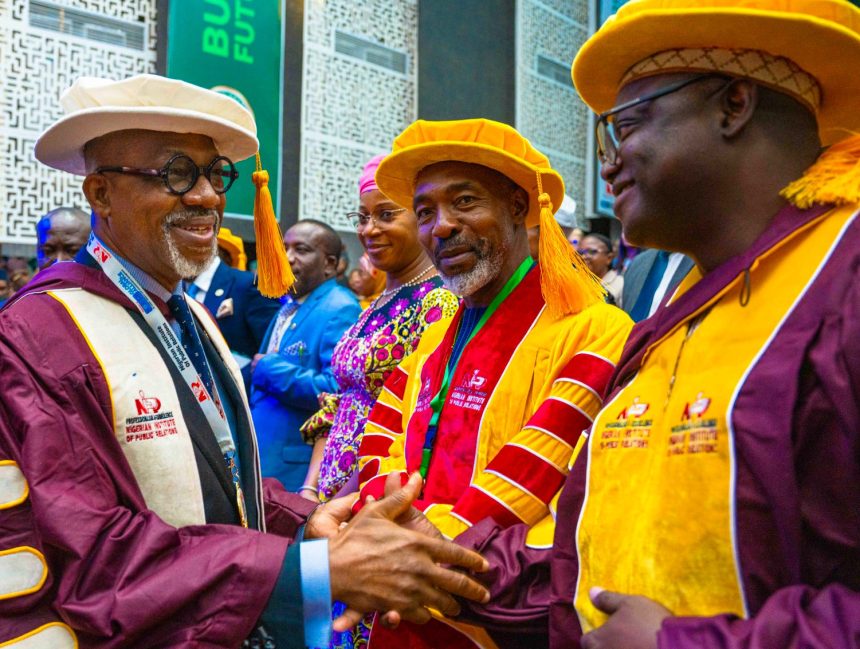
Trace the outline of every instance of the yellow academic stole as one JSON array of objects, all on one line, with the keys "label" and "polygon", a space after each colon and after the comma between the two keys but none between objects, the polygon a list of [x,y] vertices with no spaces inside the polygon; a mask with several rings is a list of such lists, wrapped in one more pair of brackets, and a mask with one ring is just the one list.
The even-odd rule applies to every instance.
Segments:
[{"label": "yellow academic stole", "polygon": [[[734,401],[747,375],[782,322],[813,281],[852,214],[847,210],[831,211],[788,236],[754,262],[746,279],[742,274],[709,303],[649,349],[635,378],[597,415],[589,441],[587,489],[577,528],[578,579],[573,602],[584,633],[602,624],[606,617],[589,602],[588,591],[592,586],[649,597],[679,616],[708,616],[725,613],[747,616],[736,550],[734,434],[732,416]],[[701,277],[695,268],[678,291],[682,294]]]}]

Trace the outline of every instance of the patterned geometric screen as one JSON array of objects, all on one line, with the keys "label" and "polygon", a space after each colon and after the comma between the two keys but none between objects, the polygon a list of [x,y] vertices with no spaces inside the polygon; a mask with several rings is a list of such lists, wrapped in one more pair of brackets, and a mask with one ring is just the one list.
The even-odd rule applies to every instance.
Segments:
[{"label": "patterned geometric screen", "polygon": [[[343,231],[352,231],[344,215],[357,207],[357,182],[364,163],[372,156],[389,150],[394,137],[417,117],[417,0],[306,0],[305,5],[302,111],[302,142],[300,218],[318,218]],[[337,31],[396,52],[406,56],[406,73],[402,74],[385,65],[339,52],[335,47]]]},{"label": "patterned geometric screen", "polygon": [[[588,4],[583,0],[518,0],[517,28],[518,32],[517,109],[517,127],[533,144],[550,158],[552,166],[563,175],[567,193],[578,203],[577,216],[581,224],[585,223],[586,209],[589,112],[574,90],[568,73],[575,54],[588,36]],[[568,72],[566,77],[556,72],[563,66]]]},{"label": "patterned geometric screen", "polygon": [[70,205],[86,209],[87,205],[80,188],[80,178],[47,168],[36,161],[33,155],[33,145],[40,132],[61,115],[58,95],[79,76],[85,75],[119,79],[138,73],[155,71],[156,0],[52,0],[61,15],[64,6],[93,14],[94,26],[104,16],[144,26],[146,31],[145,50],[108,44],[97,40],[31,26],[30,3],[26,0],[0,0],[0,243],[33,243],[35,239],[35,223],[42,214],[59,205]]}]

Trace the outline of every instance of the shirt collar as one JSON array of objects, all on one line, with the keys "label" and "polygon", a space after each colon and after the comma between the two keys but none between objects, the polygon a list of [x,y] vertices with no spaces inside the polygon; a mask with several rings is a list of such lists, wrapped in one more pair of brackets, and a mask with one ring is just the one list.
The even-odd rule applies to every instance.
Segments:
[{"label": "shirt collar", "polygon": [[95,235],[92,236],[117,259],[124,268],[140,285],[144,290],[154,295],[166,303],[173,294],[182,294],[182,281],[179,282],[173,291],[169,291],[148,274],[128,260],[119,255]]},{"label": "shirt collar", "polygon": [[201,291],[208,291],[215,273],[221,262],[220,258],[216,255],[210,265],[193,280],[193,283],[198,286]]}]

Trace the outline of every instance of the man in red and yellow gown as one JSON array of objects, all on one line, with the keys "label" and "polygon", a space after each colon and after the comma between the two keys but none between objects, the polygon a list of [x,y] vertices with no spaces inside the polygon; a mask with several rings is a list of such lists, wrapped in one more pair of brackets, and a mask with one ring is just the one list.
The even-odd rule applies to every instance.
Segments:
[{"label": "man in red and yellow gown", "polygon": [[[552,214],[564,196],[563,181],[545,157],[513,128],[487,119],[446,122],[416,122],[396,138],[392,153],[381,163],[375,179],[380,189],[399,204],[414,206],[421,242],[431,255],[447,288],[464,297],[456,317],[428,330],[417,349],[391,376],[370,416],[360,450],[361,499],[381,496],[388,473],[420,471],[427,478],[421,500],[415,504],[446,537],[454,538],[488,516],[502,526],[533,525],[546,518],[580,437],[602,405],[601,397],[632,325],[625,313],[604,303],[601,286],[565,239]],[[495,647],[492,636],[479,629],[445,620],[420,628],[405,624],[393,632],[376,624],[371,637],[372,647]],[[530,259],[526,229],[540,223],[540,264]],[[552,517],[534,532],[531,543],[546,547],[552,540]]]}]

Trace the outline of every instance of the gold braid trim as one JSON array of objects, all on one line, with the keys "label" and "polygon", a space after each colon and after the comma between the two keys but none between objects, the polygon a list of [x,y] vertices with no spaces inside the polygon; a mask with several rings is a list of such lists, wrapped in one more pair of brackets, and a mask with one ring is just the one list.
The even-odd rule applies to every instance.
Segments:
[{"label": "gold braid trim", "polygon": [[678,48],[661,51],[631,66],[622,78],[619,87],[635,79],[660,74],[683,72],[710,72],[751,79],[795,98],[817,115],[821,102],[821,89],[817,80],[789,59],[758,50],[710,48]]}]

